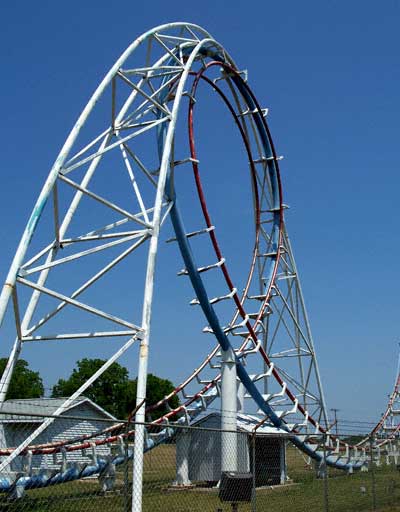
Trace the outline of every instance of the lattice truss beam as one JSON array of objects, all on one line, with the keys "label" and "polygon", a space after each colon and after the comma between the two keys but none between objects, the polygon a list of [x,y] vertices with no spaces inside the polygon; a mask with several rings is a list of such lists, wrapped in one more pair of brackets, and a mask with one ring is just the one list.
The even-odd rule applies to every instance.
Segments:
[{"label": "lattice truss beam", "polygon": [[[35,291],[27,307],[22,312],[19,306],[17,286],[12,293],[17,333],[21,342],[60,339],[137,335],[142,328],[125,318],[120,318],[107,311],[103,311],[81,301],[77,298],[111,271],[115,266],[149,239],[154,226],[154,197],[157,189],[158,171],[144,163],[146,156],[141,154],[146,146],[146,139],[154,136],[154,132],[161,124],[170,122],[170,113],[167,105],[160,105],[156,99],[163,90],[168,89],[182,72],[183,64],[159,66],[152,62],[152,46],[158,44],[163,49],[168,48],[163,35],[159,34],[150,39],[146,68],[118,70],[112,81],[109,108],[110,125],[71,156],[59,170],[52,189],[53,230],[48,233],[48,242],[30,258],[25,258],[17,273],[17,283]],[[71,293],[65,294],[52,287],[45,286],[47,279],[62,267],[100,252],[109,253],[111,249],[119,249],[119,253]],[[42,330],[44,326],[67,306],[79,309],[110,321],[113,325],[125,327],[125,331],[112,331],[81,333],[47,333]],[[78,231],[80,225],[73,220],[97,205],[102,205],[106,223],[84,232]],[[55,308],[47,311],[36,323],[31,323],[39,298],[43,293],[60,301]],[[110,200],[112,181],[121,171],[126,173],[126,189],[118,189],[118,194],[125,192],[126,198],[117,197]],[[60,194],[67,199],[69,193],[64,188],[71,188],[72,198],[64,209],[60,209]],[[163,206],[163,224],[168,212],[168,200]],[[101,184],[95,179],[103,172],[108,174]],[[161,85],[161,77],[169,76],[167,81]],[[153,196],[146,188],[146,184],[153,190]],[[100,194],[95,191],[100,188],[105,189]]]},{"label": "lattice truss beam", "polygon": [[[136,40],[113,66],[81,114],[52,169],[25,230],[0,299],[0,318],[11,301],[16,336],[6,369],[0,381],[0,404],[4,401],[11,376],[23,344],[74,339],[84,341],[100,339],[116,342],[117,349],[104,365],[55,412],[58,416],[113,363],[137,341],[148,347],[156,255],[160,231],[170,218],[175,231],[171,243],[177,243],[185,265],[178,275],[190,280],[196,295],[189,304],[201,308],[209,324],[204,327],[204,333],[217,339],[219,343],[173,392],[147,411],[149,418],[157,407],[168,406],[169,412],[153,422],[157,425],[190,422],[217,399],[220,393],[221,347],[231,344],[237,359],[238,373],[250,396],[274,424],[296,434],[295,443],[308,454],[320,460],[320,445],[312,436],[326,432],[327,417],[312,337],[295,262],[284,222],[279,163],[265,119],[269,110],[260,107],[247,83],[247,73],[239,70],[224,49],[202,29],[188,24],[170,24],[150,31]],[[229,270],[234,254],[225,254],[218,241],[222,228],[214,223],[203,194],[201,156],[197,152],[195,140],[196,96],[198,83],[206,84],[220,98],[238,129],[247,158],[252,191],[255,228],[253,233],[239,242],[250,246],[251,260],[248,275],[240,282],[233,282]],[[176,168],[181,165],[193,173],[202,219],[190,232],[184,228],[181,215],[191,218],[185,210],[179,210],[175,189]],[[332,452],[331,465],[363,464],[347,445],[343,456],[338,442],[328,434],[326,448]],[[0,464],[0,471],[29,446],[54,419],[49,418]],[[177,144],[179,110],[188,112],[189,142]],[[128,269],[135,269],[135,274],[124,301],[113,300],[126,284]],[[152,436],[160,442],[171,434],[168,428]],[[177,394],[181,404],[172,410],[169,400]],[[205,253],[215,259],[202,262]]]},{"label": "lattice truss beam", "polygon": [[388,400],[386,408],[380,419],[368,436],[358,443],[358,446],[365,446],[371,443],[371,439],[374,439],[374,449],[376,453],[376,460],[379,462],[381,454],[381,449],[386,448],[387,461],[389,461],[388,457],[393,456],[397,464],[398,457],[400,453],[399,449],[400,427],[400,351],[398,361],[396,377],[392,393],[388,396]]},{"label": "lattice truss beam", "polygon": [[[101,280],[105,279],[115,267],[150,239],[154,226],[154,208],[159,172],[158,156],[149,159],[146,153],[153,145],[152,140],[160,126],[171,123],[171,113],[167,97],[161,105],[158,100],[161,95],[171,95],[184,69],[183,54],[175,55],[177,41],[194,46],[200,41],[190,27],[179,28],[179,37],[156,32],[148,38],[144,65],[138,67],[118,68],[102,93],[101,102],[103,129],[98,119],[93,127],[88,121],[83,132],[66,154],[62,152],[55,178],[46,192],[48,203],[45,213],[52,215],[52,222],[47,218],[40,223],[46,224],[42,234],[38,228],[29,233],[30,250],[24,254],[15,274],[16,286],[12,286],[12,294],[17,344],[48,340],[127,337],[139,338],[142,331],[140,320],[136,323],[109,310],[97,308],[84,300],[85,294]],[[52,321],[67,308],[77,310],[107,321],[110,328],[106,330],[79,331],[80,320],[74,323],[75,332],[46,330]],[[73,272],[82,279],[71,292],[64,278]],[[55,299],[54,307],[43,308],[40,314],[35,315],[44,296]],[[100,254],[102,263],[90,276],[86,270],[96,266],[85,262]],[[168,216],[170,201],[164,199],[162,206],[161,225]],[[19,300],[26,290],[33,290],[29,300]],[[35,223],[41,212],[32,215],[31,224]],[[84,328],[88,323],[82,316],[81,323]],[[88,229],[85,216],[91,221]],[[76,265],[82,263],[82,272]]]},{"label": "lattice truss beam", "polygon": [[[185,24],[169,24],[138,39],[127,49],[106,76],[83,111],[59,155],[43,188],[22,238],[0,298],[0,315],[2,319],[11,298],[16,337],[7,366],[0,382],[0,404],[4,401],[15,364],[24,344],[50,341],[103,339],[116,342],[118,348],[99,371],[90,378],[54,415],[59,415],[74,399],[85,391],[104,371],[136,342],[146,336],[149,321],[144,312],[151,303],[151,297],[146,298],[145,281],[150,266],[149,245],[167,219],[172,203],[164,194],[167,163],[173,165],[168,154],[164,164],[155,144],[160,129],[167,131],[176,120],[177,110],[173,113],[175,95],[183,75],[188,73],[187,56],[208,34],[200,28]],[[133,297],[138,305],[132,316],[132,307],[126,307],[117,312],[113,296],[124,279],[117,271],[127,260],[136,269],[132,288],[138,287]],[[48,420],[17,451],[23,450],[52,420]],[[160,182],[160,165],[165,171]]]}]

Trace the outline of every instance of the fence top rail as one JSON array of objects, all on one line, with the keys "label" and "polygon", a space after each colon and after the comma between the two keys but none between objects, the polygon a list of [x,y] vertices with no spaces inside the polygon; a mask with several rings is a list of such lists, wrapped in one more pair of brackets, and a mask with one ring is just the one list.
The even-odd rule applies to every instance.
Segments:
[{"label": "fence top rail", "polygon": [[[295,434],[288,432],[289,433],[273,432],[269,433],[261,431],[257,429],[241,430],[226,430],[215,427],[206,427],[195,425],[183,425],[176,423],[170,423],[166,422],[156,425],[151,422],[139,422],[129,419],[122,420],[120,419],[104,418],[97,416],[66,414],[57,415],[41,412],[9,412],[0,410],[0,423],[13,422],[27,422],[34,417],[37,420],[51,418],[57,419],[60,421],[73,420],[77,421],[81,420],[92,421],[118,426],[127,426],[131,427],[137,425],[143,425],[150,428],[157,429],[169,427],[178,430],[194,430],[235,432],[239,434],[255,434],[259,436],[292,438]],[[357,433],[353,432],[344,432],[339,435],[335,435],[335,437],[342,438],[354,437],[363,433]],[[371,436],[372,439],[380,439],[380,436]],[[316,434],[315,438],[324,436]]]},{"label": "fence top rail", "polygon": [[269,433],[251,430],[228,430],[215,427],[207,427],[195,425],[182,425],[174,423],[168,423],[156,424],[149,422],[138,422],[131,420],[123,420],[107,418],[101,418],[97,416],[62,414],[60,415],[48,414],[41,412],[14,412],[0,411],[0,424],[5,423],[19,423],[23,424],[35,420],[35,422],[49,418],[53,418],[59,422],[69,421],[93,421],[114,426],[121,429],[126,428],[133,428],[137,425],[142,425],[149,428],[154,429],[170,428],[179,431],[185,431],[189,430],[211,432],[226,432],[235,433],[239,435],[254,435],[266,437],[292,438],[295,434],[274,432]]}]

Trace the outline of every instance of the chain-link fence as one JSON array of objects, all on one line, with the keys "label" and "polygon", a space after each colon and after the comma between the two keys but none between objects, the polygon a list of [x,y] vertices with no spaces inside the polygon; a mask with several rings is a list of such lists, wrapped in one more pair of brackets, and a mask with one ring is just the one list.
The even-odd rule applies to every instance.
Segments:
[{"label": "chain-link fence", "polygon": [[[233,510],[281,512],[346,511],[400,511],[400,451],[397,442],[370,438],[358,449],[358,454],[364,453],[364,463],[361,469],[352,471],[335,469],[330,462],[340,460],[345,464],[354,454],[354,448],[347,452],[343,442],[339,451],[325,436],[314,436],[314,445],[323,458],[318,462],[297,449],[288,434],[242,429],[236,433],[226,432],[206,422],[207,428],[170,425],[156,427],[147,425],[141,496],[132,495],[132,466],[135,424],[126,422],[119,422],[94,409],[81,407],[78,415],[55,417],[29,412],[0,413],[0,511],[53,511],[96,512],[103,510],[126,512],[132,510],[132,502],[143,511],[212,512]],[[354,444],[360,439],[342,436],[342,441]],[[229,447],[223,454],[222,445]]]}]

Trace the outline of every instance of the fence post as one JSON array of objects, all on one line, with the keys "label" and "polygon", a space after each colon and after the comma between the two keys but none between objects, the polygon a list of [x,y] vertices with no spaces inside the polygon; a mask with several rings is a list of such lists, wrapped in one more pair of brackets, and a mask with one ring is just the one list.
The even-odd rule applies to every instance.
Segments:
[{"label": "fence post", "polygon": [[370,440],[370,471],[371,475],[372,491],[372,510],[375,511],[377,510],[376,495],[376,490],[375,469],[373,453],[374,439],[371,435]]},{"label": "fence post", "polygon": [[329,512],[329,496],[328,475],[328,468],[326,460],[327,457],[326,452],[326,440],[327,442],[326,434],[323,434],[323,468],[324,492],[324,510],[325,512]]},{"label": "fence post", "polygon": [[124,508],[125,512],[130,512],[131,506],[129,492],[130,488],[129,483],[129,461],[128,457],[129,453],[129,436],[128,436],[130,425],[130,416],[126,423],[125,435],[124,452],[125,459],[124,472],[124,485],[123,489],[124,501]]},{"label": "fence post", "polygon": [[256,502],[256,469],[255,458],[256,454],[255,445],[256,435],[254,430],[251,435],[251,449],[252,457],[251,455],[252,465],[251,469],[252,473],[252,495],[251,510],[252,512],[256,512],[257,507]]}]

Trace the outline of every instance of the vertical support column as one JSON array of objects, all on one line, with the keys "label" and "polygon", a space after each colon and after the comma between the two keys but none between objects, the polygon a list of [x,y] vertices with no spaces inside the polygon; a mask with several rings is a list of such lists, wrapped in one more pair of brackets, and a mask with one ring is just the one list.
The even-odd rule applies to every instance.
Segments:
[{"label": "vertical support column", "polygon": [[[151,238],[148,259],[142,320],[142,326],[145,333],[140,345],[137,384],[135,426],[135,437],[134,446],[133,469],[132,506],[132,512],[142,512],[143,476],[143,464],[145,441],[145,427],[144,425],[145,417],[148,357],[150,334],[150,327],[154,281],[155,265],[157,250],[159,231],[159,218],[154,219],[153,233]],[[155,213],[159,214],[160,208],[159,198],[159,194],[157,193]]]},{"label": "vertical support column", "polygon": [[221,362],[222,366],[221,373],[221,467],[221,471],[237,471],[237,378],[236,359],[234,350],[231,348],[225,351],[221,349]]},{"label": "vertical support column", "polygon": [[184,69],[177,86],[168,129],[164,140],[164,132],[159,137],[159,148],[163,147],[153,217],[152,228],[148,258],[143,306],[142,325],[145,335],[141,342],[139,358],[136,403],[137,410],[135,418],[136,423],[135,430],[135,436],[133,470],[132,505],[132,512],[142,512],[143,458],[144,438],[145,434],[143,422],[145,418],[145,403],[147,379],[148,353],[150,337],[150,331],[155,267],[160,229],[162,217],[161,218],[165,191],[165,187],[170,161],[178,112],[186,80],[196,55],[202,45],[200,41],[187,60]]},{"label": "vertical support column", "polygon": [[189,478],[189,457],[191,436],[191,432],[187,430],[183,430],[179,432],[176,441],[176,479],[173,485],[178,486],[188,486],[192,484]]},{"label": "vertical support column", "polygon": [[[268,338],[269,334],[269,321],[268,316],[265,316],[263,320],[263,338],[262,345],[263,343],[263,348],[266,354],[269,354]],[[269,392],[268,385],[269,385],[267,377],[263,377],[263,392],[266,396]],[[269,368],[269,366],[265,360],[263,362],[264,375],[268,372]]]}]

